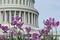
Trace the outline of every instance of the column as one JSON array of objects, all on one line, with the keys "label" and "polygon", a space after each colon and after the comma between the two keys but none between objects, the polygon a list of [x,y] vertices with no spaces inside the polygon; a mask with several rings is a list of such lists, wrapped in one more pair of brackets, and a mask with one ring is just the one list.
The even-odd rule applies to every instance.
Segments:
[{"label": "column", "polygon": [[30,13],[28,11],[28,24],[30,24]]},{"label": "column", "polygon": [[33,26],[33,12],[31,15],[32,24]]},{"label": "column", "polygon": [[7,15],[5,10],[4,12],[5,16],[4,17],[4,21],[6,24],[7,20]]},{"label": "column", "polygon": [[24,25],[26,22],[26,13],[24,11]]},{"label": "column", "polygon": [[9,23],[11,23],[11,19],[12,15],[11,17],[11,11],[9,11]]}]

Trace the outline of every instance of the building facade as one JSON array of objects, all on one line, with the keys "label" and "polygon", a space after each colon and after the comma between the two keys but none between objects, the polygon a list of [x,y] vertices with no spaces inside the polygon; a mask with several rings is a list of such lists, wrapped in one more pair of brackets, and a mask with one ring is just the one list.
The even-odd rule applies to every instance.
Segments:
[{"label": "building facade", "polygon": [[34,7],[35,0],[0,0],[0,24],[7,25],[10,27],[11,27],[10,22],[11,24],[11,17],[14,16],[18,15],[19,16],[23,18],[19,21],[25,22],[24,23],[23,28],[25,28],[25,26],[29,26],[33,29],[31,30],[36,32],[37,31],[39,27],[38,26],[38,17],[39,13],[38,12]]}]

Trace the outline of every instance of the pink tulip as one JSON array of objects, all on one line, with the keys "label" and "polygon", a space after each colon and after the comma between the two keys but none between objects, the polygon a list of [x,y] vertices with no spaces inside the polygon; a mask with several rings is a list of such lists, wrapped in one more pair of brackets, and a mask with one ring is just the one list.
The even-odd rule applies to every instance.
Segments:
[{"label": "pink tulip", "polygon": [[43,40],[39,37],[37,37],[37,40]]},{"label": "pink tulip", "polygon": [[31,27],[27,27],[25,28],[26,32],[30,32],[31,31]]},{"label": "pink tulip", "polygon": [[11,24],[13,26],[17,24],[17,21],[12,21]]},{"label": "pink tulip", "polygon": [[13,35],[17,35],[18,33],[13,31],[12,33]]},{"label": "pink tulip", "polygon": [[9,30],[8,26],[2,26],[1,29],[5,32],[7,32]]},{"label": "pink tulip", "polygon": [[19,22],[15,25],[19,28],[21,28],[22,27],[24,23],[23,22]]},{"label": "pink tulip", "polygon": [[22,18],[17,15],[16,17],[12,16],[12,21],[16,20],[17,21],[18,21]]},{"label": "pink tulip", "polygon": [[38,35],[37,33],[32,33],[34,34],[31,34],[32,39],[37,39]]},{"label": "pink tulip", "polygon": [[56,24],[56,26],[59,26],[59,21],[57,21]]},{"label": "pink tulip", "polygon": [[18,21],[22,18],[17,15],[17,16],[14,18]]}]

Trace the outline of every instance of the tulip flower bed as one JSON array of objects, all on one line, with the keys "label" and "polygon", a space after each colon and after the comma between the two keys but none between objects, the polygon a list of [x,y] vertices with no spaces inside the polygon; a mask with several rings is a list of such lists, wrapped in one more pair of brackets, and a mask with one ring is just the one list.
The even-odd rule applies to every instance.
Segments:
[{"label": "tulip flower bed", "polygon": [[[25,31],[22,27],[24,23],[19,21],[19,20],[22,18],[18,16],[14,17],[12,15],[12,20],[11,24],[13,27],[12,28],[8,28],[8,26],[3,26],[5,25],[0,24],[0,29],[4,30],[3,31],[3,34],[0,34],[0,40],[58,40],[57,37],[57,26],[59,26],[59,21],[57,21],[53,18],[50,18],[45,21],[44,22],[45,27],[37,32],[40,32],[38,33],[34,33],[30,34],[31,28],[32,27],[27,27],[26,26]],[[56,29],[56,35],[54,39],[53,36],[53,31],[51,35],[50,33],[50,29],[51,31],[53,27],[54,28]],[[27,34],[23,33],[26,31]]]}]

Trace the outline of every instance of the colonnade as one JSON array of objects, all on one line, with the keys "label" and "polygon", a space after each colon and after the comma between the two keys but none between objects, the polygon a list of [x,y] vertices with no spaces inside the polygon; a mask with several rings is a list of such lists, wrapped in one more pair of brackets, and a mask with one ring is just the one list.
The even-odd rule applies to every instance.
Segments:
[{"label": "colonnade", "polygon": [[24,6],[34,7],[33,3],[34,4],[32,1],[33,0],[0,0],[0,4],[5,5],[6,4],[7,5],[11,4],[16,5],[26,5]]},{"label": "colonnade", "polygon": [[19,20],[20,21],[24,22],[24,24],[27,24],[38,25],[38,15],[32,12],[20,11],[12,10],[10,11],[0,11],[0,16],[1,20],[0,21],[6,23],[11,23],[12,19],[11,21],[12,18],[10,17],[18,15],[19,16],[23,19]]}]

